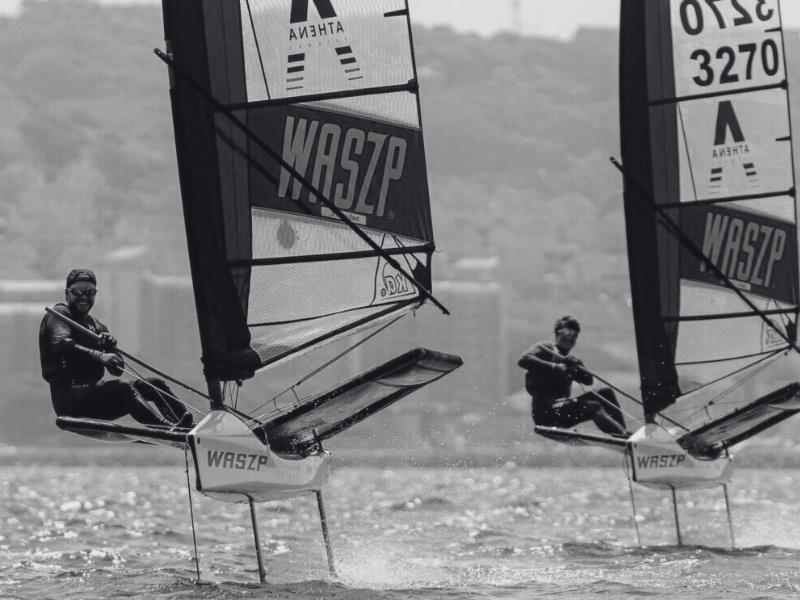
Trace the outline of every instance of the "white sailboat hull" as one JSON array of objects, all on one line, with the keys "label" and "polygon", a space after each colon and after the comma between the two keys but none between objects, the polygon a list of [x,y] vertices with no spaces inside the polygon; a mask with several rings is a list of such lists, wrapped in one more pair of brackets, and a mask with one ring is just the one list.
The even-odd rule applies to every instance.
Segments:
[{"label": "white sailboat hull", "polygon": [[203,494],[218,500],[231,502],[264,501],[281,499],[320,490],[328,481],[330,473],[330,454],[322,450],[306,457],[288,458],[278,455],[262,442],[238,416],[225,410],[216,410],[210,412],[191,432],[188,437],[193,454],[197,474],[196,487]]},{"label": "white sailboat hull", "polygon": [[662,489],[680,489],[710,487],[729,483],[733,470],[733,458],[727,454],[713,459],[701,459],[691,455],[677,443],[674,437],[663,427],[649,423],[634,433],[628,441],[628,449],[631,457],[633,481],[647,487]]}]

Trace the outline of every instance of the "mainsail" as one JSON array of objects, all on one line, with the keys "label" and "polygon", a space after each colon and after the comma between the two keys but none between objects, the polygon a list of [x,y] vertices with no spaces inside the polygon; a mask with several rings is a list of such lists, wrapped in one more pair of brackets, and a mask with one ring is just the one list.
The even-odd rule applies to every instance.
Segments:
[{"label": "mainsail", "polygon": [[[779,0],[621,0],[620,67],[621,133],[625,183],[625,211],[634,319],[646,420],[652,423],[657,413],[683,399],[700,398],[696,410],[683,413],[681,418],[716,418],[737,408],[753,396],[753,379],[794,345],[799,307],[797,229],[794,173],[783,36]],[[739,400],[720,400],[726,392],[739,393]],[[749,382],[749,393],[731,392]]]},{"label": "mainsail", "polygon": [[434,249],[416,72],[406,0],[163,0],[164,18],[171,72],[173,115],[185,220],[206,377],[219,380],[245,379],[264,367],[362,328],[379,325],[422,305],[431,285],[431,256]]}]

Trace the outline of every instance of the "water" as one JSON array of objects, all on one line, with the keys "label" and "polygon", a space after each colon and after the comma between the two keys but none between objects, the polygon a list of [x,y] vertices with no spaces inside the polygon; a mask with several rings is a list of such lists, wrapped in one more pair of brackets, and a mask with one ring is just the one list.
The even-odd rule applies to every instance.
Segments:
[{"label": "water", "polygon": [[685,546],[677,548],[670,494],[636,488],[643,548],[637,547],[626,480],[621,469],[531,468],[510,464],[484,469],[337,467],[325,495],[339,579],[333,581],[328,572],[314,497],[257,505],[268,584],[259,584],[247,505],[219,503],[193,493],[202,582],[196,580],[184,466],[0,466],[0,598],[100,599],[133,596],[158,599],[201,598],[377,599],[430,598],[632,598],[796,598],[800,588],[800,490],[793,470],[740,469],[730,490],[738,549],[730,550],[722,489],[678,493],[679,509]]}]

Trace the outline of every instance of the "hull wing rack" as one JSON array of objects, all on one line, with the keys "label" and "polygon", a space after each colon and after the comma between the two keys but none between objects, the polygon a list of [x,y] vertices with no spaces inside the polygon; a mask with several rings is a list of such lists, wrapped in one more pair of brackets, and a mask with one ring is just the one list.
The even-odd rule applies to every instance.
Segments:
[{"label": "hull wing rack", "polygon": [[534,431],[539,435],[557,441],[573,445],[585,445],[604,446],[613,449],[618,449],[624,451],[626,447],[626,439],[613,437],[607,435],[587,433],[575,430],[543,426],[535,426]]},{"label": "hull wing rack", "polygon": [[263,425],[259,431],[266,436],[272,450],[301,455],[313,451],[320,441],[334,436],[418,389],[439,379],[460,366],[463,360],[459,357],[422,348],[417,348],[361,374],[346,382],[316,395],[302,400],[300,406]]},{"label": "hull wing rack", "polygon": [[168,430],[163,428],[149,427],[142,425],[131,425],[109,421],[84,418],[58,417],[55,422],[59,428],[101,441],[112,442],[133,442],[148,443],[183,447],[187,442],[188,429],[178,429]]},{"label": "hull wing rack", "polygon": [[792,383],[773,392],[726,416],[711,422],[679,438],[677,442],[695,456],[714,456],[726,449],[753,436],[770,427],[800,412],[800,384]]}]

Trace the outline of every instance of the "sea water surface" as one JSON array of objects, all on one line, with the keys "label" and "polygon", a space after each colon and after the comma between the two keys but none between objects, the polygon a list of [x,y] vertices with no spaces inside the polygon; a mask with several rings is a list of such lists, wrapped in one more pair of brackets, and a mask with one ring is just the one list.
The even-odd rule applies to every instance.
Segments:
[{"label": "sea water surface", "polygon": [[622,468],[529,468],[509,463],[488,468],[336,467],[324,493],[338,576],[329,575],[314,496],[256,505],[268,582],[259,584],[248,505],[219,503],[192,491],[201,578],[197,581],[186,477],[183,466],[0,466],[0,597],[25,599],[188,598],[394,599],[530,598],[729,598],[746,599],[797,598],[800,593],[800,488],[795,470],[739,469],[730,490],[736,548],[731,550],[722,489],[677,493],[684,546],[677,546],[670,493],[635,488],[642,547],[637,544],[628,485]]}]

